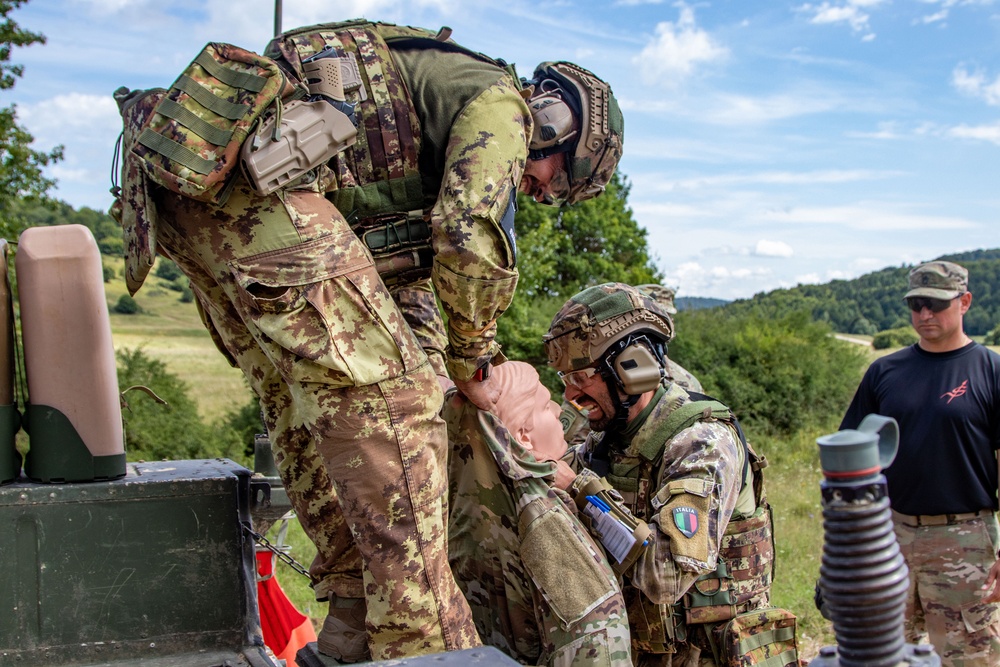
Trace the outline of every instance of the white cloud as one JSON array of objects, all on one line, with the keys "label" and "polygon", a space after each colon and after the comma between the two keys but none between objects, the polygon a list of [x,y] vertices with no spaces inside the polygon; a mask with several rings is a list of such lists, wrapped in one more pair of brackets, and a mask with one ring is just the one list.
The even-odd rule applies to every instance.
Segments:
[{"label": "white cloud", "polygon": [[866,170],[819,170],[798,172],[773,171],[723,174],[712,176],[674,180],[661,179],[655,183],[656,191],[671,192],[679,190],[694,190],[707,188],[757,184],[770,185],[801,185],[864,182],[896,176],[902,172]]},{"label": "white cloud", "polygon": [[887,266],[891,265],[892,262],[880,257],[860,257],[850,261],[849,270],[844,277],[849,278],[862,274],[878,270]]},{"label": "white cloud", "polygon": [[839,101],[822,94],[803,95],[777,94],[763,97],[753,97],[737,95],[722,95],[713,108],[702,113],[702,119],[706,122],[728,125],[741,125],[747,123],[761,123],[827,112],[840,106]]},{"label": "white cloud", "polygon": [[919,20],[919,22],[926,25],[945,21],[950,15],[950,10],[955,7],[972,5],[989,6],[994,4],[994,0],[920,0],[923,4],[940,6],[939,10],[933,13],[922,16]]},{"label": "white cloud", "polygon": [[891,140],[902,139],[904,135],[900,131],[898,125],[895,121],[889,121],[885,122],[880,122],[877,126],[878,130],[871,132],[847,131],[845,136],[853,138],[861,138],[885,140]]},{"label": "white cloud", "polygon": [[642,78],[648,83],[657,83],[667,85],[676,85],[692,73],[697,64],[714,62],[726,58],[729,50],[718,44],[707,32],[695,26],[694,11],[685,3],[678,3],[680,14],[677,22],[661,22],[656,27],[656,35],[632,61],[639,67]]},{"label": "white cloud", "polygon": [[109,95],[98,95],[75,93],[69,93],[55,97],[41,103],[25,106],[19,110],[19,117],[23,116],[34,132],[40,135],[57,128],[70,128],[93,129],[98,126],[102,129],[120,129],[121,117],[114,99]]},{"label": "white cloud", "polygon": [[34,147],[39,150],[46,150],[58,144],[64,144],[64,160],[50,167],[45,174],[58,180],[54,195],[58,198],[65,198],[77,206],[84,205],[100,210],[106,208],[110,202],[108,192],[114,145],[122,127],[122,121],[115,102],[110,95],[67,93],[38,103],[18,106],[18,117],[36,140]]},{"label": "white cloud", "polygon": [[933,14],[923,16],[920,20],[923,24],[929,24],[946,20],[949,14],[948,10],[944,9]]},{"label": "white cloud", "polygon": [[756,243],[753,253],[754,256],[765,257],[788,258],[793,257],[794,251],[790,245],[781,241],[771,241],[763,239]]},{"label": "white cloud", "polygon": [[90,170],[79,168],[67,168],[58,164],[51,168],[49,173],[53,177],[60,183],[78,183],[89,184],[93,183],[94,172]]},{"label": "white cloud", "polygon": [[964,124],[950,129],[946,133],[952,137],[985,141],[1000,145],[1000,122],[990,125],[969,126]]},{"label": "white cloud", "polygon": [[952,85],[961,92],[971,96],[983,99],[988,104],[994,106],[1000,105],[1000,74],[990,82],[987,76],[981,71],[970,72],[960,65],[952,73]]},{"label": "white cloud", "polygon": [[797,10],[811,15],[810,22],[818,25],[843,23],[849,25],[854,33],[864,33],[862,40],[871,41],[875,36],[869,26],[870,13],[867,11],[881,4],[885,0],[846,0],[846,2],[833,2],[825,1],[815,5],[809,3],[799,6]]},{"label": "white cloud", "polygon": [[734,268],[726,266],[704,266],[698,262],[686,262],[673,267],[667,267],[664,271],[666,284],[678,285],[678,292],[691,296],[706,296],[722,294],[722,298],[735,298],[734,285],[759,282],[773,279],[773,274],[769,269],[757,267],[747,268]]},{"label": "white cloud", "polygon": [[878,231],[955,230],[977,228],[978,224],[962,218],[919,214],[889,209],[878,205],[858,205],[854,206],[812,207],[792,207],[780,210],[774,209],[751,216],[761,222],[840,226],[872,233]]}]

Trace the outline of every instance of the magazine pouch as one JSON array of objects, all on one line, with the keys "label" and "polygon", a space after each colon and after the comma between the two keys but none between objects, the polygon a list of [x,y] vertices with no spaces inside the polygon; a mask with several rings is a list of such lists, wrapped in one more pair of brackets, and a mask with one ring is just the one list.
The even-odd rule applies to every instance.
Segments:
[{"label": "magazine pouch", "polygon": [[755,665],[766,665],[770,667],[798,666],[798,655],[796,635],[796,616],[785,609],[768,607],[737,615],[727,622],[714,626],[711,631],[713,643],[718,653],[718,664],[722,667],[747,667]]},{"label": "magazine pouch", "polygon": [[282,94],[294,90],[276,63],[270,59],[229,44],[209,43],[180,75],[156,106],[154,115],[130,150],[142,160],[144,171],[152,181],[177,193],[197,200],[217,205],[225,203],[238,170],[233,168],[238,164],[240,148],[260,118],[271,108],[280,119]]}]

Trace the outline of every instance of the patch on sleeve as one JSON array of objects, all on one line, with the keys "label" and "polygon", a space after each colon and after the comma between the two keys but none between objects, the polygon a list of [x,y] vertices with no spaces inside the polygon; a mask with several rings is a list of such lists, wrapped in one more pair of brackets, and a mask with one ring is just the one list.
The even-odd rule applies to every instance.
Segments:
[{"label": "patch on sleeve", "polygon": [[669,500],[661,506],[654,519],[660,530],[670,538],[670,551],[675,556],[682,556],[698,563],[708,563],[710,553],[717,551],[717,545],[713,546],[709,544],[711,537],[708,524],[711,493],[702,485],[685,484],[686,480],[676,480],[667,485],[670,495]]},{"label": "patch on sleeve", "polygon": [[692,538],[698,531],[700,524],[697,511],[692,507],[683,506],[673,508],[672,512],[674,524],[683,535],[688,538]]}]

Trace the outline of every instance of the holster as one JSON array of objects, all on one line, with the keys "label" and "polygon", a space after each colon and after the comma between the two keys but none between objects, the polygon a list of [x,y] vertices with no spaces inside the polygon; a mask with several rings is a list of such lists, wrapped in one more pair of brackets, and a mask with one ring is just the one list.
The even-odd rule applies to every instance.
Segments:
[{"label": "holster", "polygon": [[357,139],[357,129],[346,114],[322,100],[313,101],[295,100],[284,104],[282,111],[271,116],[242,146],[240,163],[245,177],[259,195],[265,196],[298,179],[311,170],[325,163],[338,153],[353,145]]}]

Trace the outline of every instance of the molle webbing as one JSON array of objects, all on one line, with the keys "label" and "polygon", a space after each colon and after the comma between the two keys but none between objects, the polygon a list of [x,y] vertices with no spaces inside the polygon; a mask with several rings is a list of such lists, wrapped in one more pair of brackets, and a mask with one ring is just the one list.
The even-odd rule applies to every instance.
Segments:
[{"label": "molle webbing", "polygon": [[682,431],[692,426],[696,423],[710,418],[723,421],[732,419],[732,414],[729,408],[715,400],[687,402],[674,410],[656,428],[647,440],[640,453],[644,459],[651,461],[658,461],[662,454],[666,444]]},{"label": "molle webbing", "polygon": [[660,466],[663,452],[667,444],[682,431],[705,419],[712,418],[720,420],[732,420],[732,413],[726,406],[715,399],[693,401],[682,405],[672,411],[662,423],[658,425],[639,451],[639,457],[623,457],[613,462],[606,477],[609,483],[622,495],[624,503],[635,516],[648,521],[647,510],[648,502],[654,476]]},{"label": "molle webbing", "polygon": [[389,288],[399,284],[410,284],[430,277],[433,264],[433,251],[430,244],[431,230],[429,223],[423,219],[421,210],[364,219],[351,227],[369,249],[373,256],[378,273]]},{"label": "molle webbing", "polygon": [[154,114],[137,138],[124,150],[134,152],[147,176],[156,183],[181,195],[217,205],[224,203],[234,182],[240,146],[261,117],[273,108],[279,114],[281,104],[279,98],[286,88],[285,78],[278,65],[270,59],[228,44],[209,43],[180,75],[154,109]]},{"label": "molle webbing", "polygon": [[717,570],[699,578],[682,600],[687,624],[712,623],[731,619],[737,614],[748,610],[743,606],[771,588],[774,558],[773,543],[769,508],[762,506],[749,518],[729,522],[721,542]]},{"label": "molle webbing", "polygon": [[292,66],[298,76],[304,79],[301,61],[326,49],[332,49],[338,58],[356,58],[360,66],[362,89],[345,89],[346,101],[353,105],[362,130],[354,147],[333,160],[343,160],[354,178],[356,185],[327,192],[327,196],[348,219],[363,219],[389,212],[422,209],[424,204],[418,162],[420,143],[420,126],[408,92],[395,65],[386,42],[386,37],[406,36],[435,37],[433,32],[360,20],[347,22],[317,25],[285,33],[269,46],[266,53],[280,53]]}]

